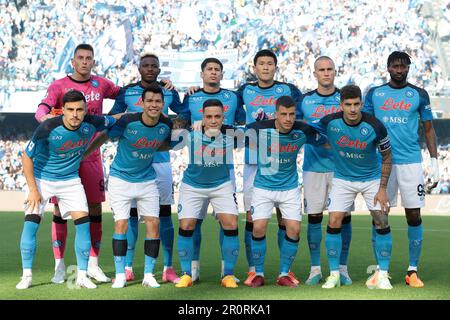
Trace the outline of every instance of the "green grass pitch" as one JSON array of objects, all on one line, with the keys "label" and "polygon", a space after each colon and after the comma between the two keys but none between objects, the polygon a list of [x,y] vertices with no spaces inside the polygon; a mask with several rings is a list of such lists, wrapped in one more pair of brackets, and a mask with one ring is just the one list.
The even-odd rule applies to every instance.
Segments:
[{"label": "green grass pitch", "polygon": [[[145,288],[141,286],[143,274],[143,225],[140,225],[134,268],[138,279],[119,291],[111,289],[111,284],[100,284],[96,290],[78,289],[69,289],[66,284],[58,285],[50,283],[54,265],[51,244],[51,215],[46,213],[38,233],[38,245],[33,274],[33,285],[31,289],[19,291],[14,288],[21,276],[21,265],[19,244],[23,221],[23,213],[0,213],[0,299],[131,299],[135,300],[146,299],[158,300],[221,299],[233,300],[246,299],[258,300],[271,299],[275,300],[328,299],[332,300],[343,299],[406,299],[450,299],[450,217],[441,217],[425,214],[423,218],[424,228],[424,242],[420,265],[420,275],[426,286],[421,289],[408,288],[404,283],[405,271],[408,265],[408,253],[407,230],[405,218],[401,216],[390,216],[390,222],[393,233],[393,254],[390,273],[394,289],[389,291],[369,290],[364,286],[367,275],[367,267],[374,262],[370,241],[371,237],[371,224],[369,216],[354,214],[352,218],[353,237],[350,249],[349,270],[354,285],[329,290],[321,289],[321,286],[310,287],[303,284],[309,273],[309,255],[306,238],[306,223],[302,227],[300,247],[292,269],[302,282],[298,288],[276,287],[275,282],[279,265],[279,256],[276,238],[277,225],[274,217],[270,223],[267,237],[268,245],[265,268],[266,286],[255,289],[242,284],[236,289],[225,289],[219,285],[220,269],[220,258],[218,242],[218,223],[210,216],[205,220],[202,229],[203,238],[201,252],[201,281],[190,288],[178,289],[172,284],[164,284],[158,289]],[[111,243],[113,228],[111,213],[104,214],[103,241],[100,259],[100,264],[108,276],[113,276],[114,272]],[[245,281],[246,264],[245,250],[243,241],[245,218],[242,214],[239,221],[241,249],[235,275]],[[75,264],[73,245],[74,230],[73,223],[69,221],[69,236],[66,251],[66,265]],[[323,236],[322,247],[322,266],[324,274],[328,273]],[[162,249],[156,268],[156,276],[160,281],[162,274]],[[179,271],[179,261],[175,250],[174,259],[174,267]],[[172,215],[176,231],[175,248],[177,236],[177,222],[176,215]],[[325,227],[327,218],[322,222]]]}]

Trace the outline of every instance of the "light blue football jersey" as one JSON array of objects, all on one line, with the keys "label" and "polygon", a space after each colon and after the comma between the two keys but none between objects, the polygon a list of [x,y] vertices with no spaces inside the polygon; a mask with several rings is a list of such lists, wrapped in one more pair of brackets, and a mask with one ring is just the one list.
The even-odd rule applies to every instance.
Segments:
[{"label": "light blue football jersey", "polygon": [[[233,160],[233,150],[237,145],[236,138],[234,134],[234,127],[223,125],[221,129],[221,133],[218,137],[210,138],[205,135],[203,131],[190,131],[188,137],[189,141],[185,142],[188,148],[189,158],[189,163],[181,181],[193,187],[203,189],[216,187],[230,180],[229,165]],[[227,136],[227,132],[232,133]]]},{"label": "light blue football jersey", "polygon": [[224,107],[224,124],[232,126],[236,123],[241,123],[245,122],[245,111],[243,108],[241,97],[236,92],[221,88],[217,93],[210,93],[206,92],[202,89],[197,91],[191,95],[185,95],[183,102],[183,110],[187,110],[188,117],[191,121],[191,123],[202,120],[203,112],[203,104],[206,100],[213,99],[217,99],[221,101]]},{"label": "light blue football jersey", "polygon": [[61,181],[73,179],[79,177],[78,171],[82,157],[95,133],[106,129],[112,126],[116,121],[113,117],[107,116],[102,116],[86,115],[79,128],[75,130],[70,130],[65,127],[63,121],[63,116],[60,116],[46,120],[39,125],[25,149],[26,154],[33,159],[34,174],[35,178],[51,181]]},{"label": "light blue football jersey", "polygon": [[369,181],[381,178],[381,163],[380,155],[377,150],[384,152],[391,148],[390,141],[385,127],[378,119],[368,113],[362,112],[362,119],[357,125],[348,125],[343,118],[343,111],[323,117],[318,123],[318,127],[325,132],[328,138],[334,157],[335,168],[333,177],[348,181]]},{"label": "light blue football jersey", "polygon": [[408,83],[407,85],[401,88],[394,88],[387,83],[383,85],[370,89],[366,96],[363,111],[367,112],[373,115],[383,123],[387,130],[392,144],[393,164],[402,164],[421,163],[422,160],[418,134],[419,119],[422,121],[428,121],[433,120],[428,93],[424,90]]},{"label": "light blue football jersey", "polygon": [[[142,112],[142,94],[145,89],[140,82],[127,85],[121,89],[109,114],[116,114],[126,112]],[[158,83],[163,90],[164,98],[164,107],[162,113],[168,117],[169,109],[184,119],[188,119],[187,110],[183,109],[178,92],[175,89],[169,90],[164,89],[162,84]],[[154,155],[153,163],[157,163],[170,162],[170,155],[168,151],[164,151],[158,152]]]},{"label": "light blue football jersey", "polygon": [[250,130],[256,130],[258,155],[257,160],[258,166],[254,182],[254,187],[269,190],[285,191],[298,187],[297,156],[302,147],[305,143],[317,145],[324,144],[327,138],[320,134],[316,129],[302,121],[296,121],[291,131],[287,133],[280,133],[275,126],[275,120],[265,120],[252,123],[247,128],[247,135]]},{"label": "light blue football jersey", "polygon": [[144,123],[142,119],[142,112],[140,113],[132,113],[123,115],[119,121],[108,132],[108,136],[112,138],[119,138],[117,152],[110,169],[110,175],[129,182],[140,182],[151,181],[157,177],[152,165],[155,154],[161,148],[168,149],[170,145],[172,126],[172,121],[162,114],[157,124],[153,126],[149,126]]},{"label": "light blue football jersey", "polygon": [[[308,123],[316,122],[327,115],[341,111],[340,104],[340,93],[337,88],[331,95],[322,95],[316,90],[310,91],[302,96],[297,111],[297,119],[303,119]],[[320,172],[320,173],[333,172],[334,168],[333,155],[330,149],[327,149],[322,146],[317,146],[306,144],[304,151],[303,171]]]}]

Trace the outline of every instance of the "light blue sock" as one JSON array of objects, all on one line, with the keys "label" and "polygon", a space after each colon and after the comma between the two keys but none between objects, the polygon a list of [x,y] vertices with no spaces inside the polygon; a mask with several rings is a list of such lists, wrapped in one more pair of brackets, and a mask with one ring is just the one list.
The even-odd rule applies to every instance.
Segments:
[{"label": "light blue sock", "polygon": [[252,236],[252,242],[251,246],[252,250],[252,256],[255,267],[256,273],[264,273],[264,266],[266,250],[266,236],[261,239],[254,240],[256,239]]},{"label": "light blue sock", "polygon": [[145,253],[144,272],[145,274],[150,273],[154,274],[154,270],[157,258],[159,253],[160,239],[158,238],[145,238]]},{"label": "light blue sock", "polygon": [[125,234],[120,234],[114,233],[113,236],[113,251],[116,274],[122,273],[123,275],[125,272],[125,265],[127,246],[127,235]]},{"label": "light blue sock", "polygon": [[295,258],[298,250],[299,243],[299,239],[295,240],[291,239],[286,235],[285,239],[282,244],[280,252],[280,274],[286,274],[288,273]]},{"label": "light blue sock", "polygon": [[277,238],[278,249],[281,251],[281,248],[284,241],[285,240],[286,232],[285,226],[278,225]]},{"label": "light blue sock", "polygon": [[171,267],[172,265],[173,248],[174,238],[174,229],[172,220],[172,216],[160,216],[160,234],[163,252],[164,262],[164,266]]},{"label": "light blue sock", "polygon": [[79,270],[86,271],[88,266],[88,261],[90,253],[91,244],[90,231],[90,226],[89,217],[85,217],[88,219],[82,218],[78,219],[74,221],[76,233],[75,236],[75,248],[77,264]]},{"label": "light blue sock", "polygon": [[126,235],[127,237],[127,245],[126,262],[126,266],[128,267],[132,267],[135,253],[135,247],[138,237],[138,217],[131,216],[129,219],[128,223],[128,227]]},{"label": "light blue sock", "polygon": [[222,247],[223,248],[224,235],[224,231],[221,225],[222,224],[219,224],[220,228],[219,233],[219,242],[221,253],[221,259],[224,260],[225,260],[225,256],[224,258]]},{"label": "light blue sock", "polygon": [[252,244],[252,237],[253,223],[246,222],[244,242],[245,242],[246,255],[248,266],[251,267],[255,266],[253,259],[253,255],[251,246]]},{"label": "light blue sock", "polygon": [[377,258],[380,269],[380,270],[384,271],[388,271],[391,258],[392,248],[392,236],[389,227],[388,230],[384,229],[385,230],[381,230],[381,232],[387,232],[389,233],[381,234],[377,233],[376,236],[376,246]]},{"label": "light blue sock", "polygon": [[322,232],[322,224],[320,223],[308,223],[307,236],[308,243],[311,259],[311,266],[320,266],[321,264],[320,259],[321,253],[320,248],[321,250]]},{"label": "light blue sock", "polygon": [[193,239],[193,253],[192,260],[196,260],[196,261],[200,260],[200,250],[202,237],[201,232],[201,228],[203,221],[202,219],[197,219],[196,225],[194,230]]},{"label": "light blue sock", "polygon": [[[238,258],[239,252],[239,239],[237,230],[236,228],[235,234],[231,235],[226,235],[224,234],[223,238],[223,242],[221,251],[224,258],[224,276],[230,275],[234,275],[234,269]],[[229,231],[233,232],[235,230],[227,230],[227,234]]]},{"label": "light blue sock", "polygon": [[371,241],[373,253],[376,260],[376,264],[379,265],[377,252],[376,249],[376,239],[377,235],[375,226],[372,222],[372,234]]},{"label": "light blue sock", "polygon": [[347,222],[349,223],[344,223],[343,222],[341,231],[342,243],[342,249],[340,257],[340,265],[347,265],[348,263],[349,249],[352,237],[352,227],[351,222]]},{"label": "light blue sock", "polygon": [[180,261],[182,273],[187,273],[185,274],[191,275],[191,267],[194,247],[193,249],[193,238],[192,233],[189,235],[184,236],[180,234],[178,236],[177,245],[178,249],[178,253]]},{"label": "light blue sock", "polygon": [[[39,227],[39,223],[34,221],[29,221],[25,220],[21,237],[20,245],[22,264],[23,269],[32,269],[33,264],[36,251],[36,235]],[[40,217],[39,219],[35,221],[40,221]],[[38,215],[33,215],[36,216]]]},{"label": "light blue sock", "polygon": [[327,256],[329,264],[329,267],[330,271],[338,271],[339,269],[339,261],[342,249],[342,239],[341,232],[332,234],[327,231],[329,230],[327,230],[325,242],[326,246]]},{"label": "light blue sock", "polygon": [[417,268],[421,252],[423,240],[423,231],[422,222],[420,225],[416,226],[412,226],[408,225],[408,229],[409,249],[409,265]]}]

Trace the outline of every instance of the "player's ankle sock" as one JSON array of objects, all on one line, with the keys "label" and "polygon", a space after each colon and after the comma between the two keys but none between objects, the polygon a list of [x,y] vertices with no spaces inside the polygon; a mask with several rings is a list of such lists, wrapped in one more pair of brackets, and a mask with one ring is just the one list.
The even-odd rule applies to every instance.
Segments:
[{"label": "player's ankle sock", "polygon": [[118,234],[114,233],[113,235],[112,244],[114,260],[116,274],[123,273],[124,275],[125,271],[125,260],[127,249],[127,235],[125,234]]},{"label": "player's ankle sock", "polygon": [[34,214],[30,214],[25,216],[25,220],[21,237],[20,248],[21,252],[22,264],[23,269],[32,269],[33,264],[36,250],[36,234],[38,230],[41,219],[39,215]]},{"label": "player's ankle sock", "polygon": [[264,266],[266,250],[266,237],[264,236],[260,238],[255,238],[257,237],[252,236],[252,245],[251,243],[253,261],[255,266],[256,273],[264,273]]},{"label": "player's ankle sock", "polygon": [[418,267],[418,264],[421,252],[423,239],[423,228],[421,219],[416,223],[412,224],[408,224],[408,228],[409,250],[409,265]]},{"label": "player's ankle sock", "polygon": [[352,233],[351,216],[347,216],[343,218],[342,225],[341,233],[342,241],[342,249],[340,257],[340,264],[343,265],[347,265],[348,263],[349,249],[352,237]]},{"label": "player's ankle sock", "polygon": [[378,267],[378,258],[376,250],[376,231],[375,224],[373,220],[372,221],[372,234],[371,241],[373,253],[376,260],[377,265]]},{"label": "player's ankle sock", "polygon": [[244,239],[246,254],[246,256],[249,268],[250,267],[254,267],[254,263],[253,261],[251,245],[252,243],[252,239],[253,223],[247,221],[245,227],[245,235]]},{"label": "player's ankle sock", "polygon": [[278,248],[281,252],[281,248],[285,238],[286,234],[286,227],[284,226],[279,224],[278,227],[277,236],[277,240]]},{"label": "player's ankle sock", "polygon": [[174,229],[171,214],[171,205],[160,205],[160,234],[163,252],[164,264],[166,266],[172,266],[173,247],[174,237]]},{"label": "player's ankle sock", "polygon": [[[135,253],[135,246],[137,241],[138,235],[138,222],[137,210],[134,217],[134,215],[130,215],[126,236],[127,236],[127,245],[126,262],[126,266],[128,267],[132,267]],[[132,208],[130,214],[132,214],[133,209],[136,210],[136,208]]]},{"label": "player's ankle sock", "polygon": [[280,274],[286,274],[288,273],[295,258],[298,250],[299,242],[300,239],[292,239],[286,234],[280,250]]},{"label": "player's ankle sock", "polygon": [[323,216],[320,217],[308,215],[307,239],[311,258],[311,266],[320,266],[320,253],[322,237],[322,222]]},{"label": "player's ankle sock", "polygon": [[195,260],[200,260],[200,250],[202,237],[201,232],[201,228],[203,221],[202,219],[197,219],[197,220],[193,235],[193,254],[192,259]]},{"label": "player's ankle sock", "polygon": [[87,270],[89,257],[89,253],[91,248],[90,225],[89,215],[81,218],[74,220],[75,228],[76,232],[75,237],[75,248],[78,270]]},{"label": "player's ankle sock", "polygon": [[53,216],[52,227],[52,244],[54,256],[55,259],[60,259],[64,258],[65,249],[67,236],[67,221],[58,216]]},{"label": "player's ankle sock", "polygon": [[144,272],[145,274],[152,273],[153,275],[156,261],[156,257],[157,259],[159,252],[160,240],[159,238],[153,239],[155,238],[145,238],[144,249],[145,257]]},{"label": "player's ankle sock", "polygon": [[223,238],[223,242],[221,250],[222,254],[224,258],[224,276],[230,275],[234,275],[234,270],[237,260],[239,253],[239,245],[238,228],[233,230],[223,230],[224,235]]},{"label": "player's ankle sock", "polygon": [[392,237],[390,227],[382,229],[376,229],[376,246],[377,258],[380,270],[387,271],[389,270],[389,266],[391,258],[392,246]]},{"label": "player's ankle sock", "polygon": [[180,228],[179,231],[177,244],[182,273],[186,273],[190,275],[192,274],[191,267],[192,263],[193,249],[193,236],[194,230],[185,230]]},{"label": "player's ankle sock", "polygon": [[340,256],[342,249],[342,245],[341,228],[332,228],[328,226],[325,240],[327,256],[329,264],[330,271],[339,271],[339,262]]}]

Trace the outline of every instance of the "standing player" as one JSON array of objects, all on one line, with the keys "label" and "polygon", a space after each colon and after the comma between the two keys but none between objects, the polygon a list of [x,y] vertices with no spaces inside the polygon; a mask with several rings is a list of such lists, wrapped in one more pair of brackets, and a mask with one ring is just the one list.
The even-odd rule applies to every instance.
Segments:
[{"label": "standing player", "polygon": [[[170,156],[168,151],[156,152],[153,158],[152,166],[156,173],[156,182],[159,192],[159,221],[160,233],[164,259],[163,282],[177,282],[179,279],[174,270],[172,264],[174,235],[174,231],[171,213],[171,206],[174,202],[173,197],[173,184],[172,171],[170,163]],[[151,86],[158,85],[162,87],[163,84],[157,82],[157,78],[161,71],[158,57],[153,54],[144,54],[140,59],[138,68],[141,78],[139,82],[127,85],[119,92],[114,105],[109,114],[116,114],[124,112],[142,112],[143,107],[142,98],[142,94],[145,89]],[[127,241],[128,245],[126,259],[126,277],[127,281],[131,281],[135,278],[132,267],[134,258],[135,246],[138,236],[138,214],[136,205],[133,201],[130,211],[129,227],[127,230]],[[164,89],[164,106],[161,112],[167,116],[170,109],[177,114],[183,114],[183,111],[178,93],[175,89],[168,90]]]},{"label": "standing player", "polygon": [[[376,281],[368,289],[392,289],[389,279],[388,272],[392,248],[392,239],[388,219],[389,206],[386,189],[392,165],[391,145],[386,129],[380,121],[367,113],[361,112],[362,104],[360,88],[354,85],[348,85],[341,89],[341,101],[340,105],[343,111],[323,117],[319,122],[319,126],[325,131],[328,137],[334,157],[335,168],[331,192],[330,190],[329,218],[325,240],[330,274],[322,288],[330,289],[341,286],[339,264],[343,241],[341,235],[342,221],[352,205],[358,193],[362,194],[375,223],[376,232],[375,247],[375,253],[380,265],[380,271]],[[382,157],[382,162],[380,166],[378,150]]]},{"label": "standing player", "polygon": [[257,272],[249,278],[248,287],[258,287],[264,285],[264,266],[266,250],[266,231],[268,222],[271,218],[273,207],[278,203],[286,228],[286,234],[280,249],[280,273],[277,279],[277,285],[297,288],[298,284],[288,273],[297,253],[299,241],[301,214],[301,192],[298,184],[297,161],[297,156],[304,143],[317,144],[323,144],[327,141],[314,129],[306,123],[299,121],[295,121],[296,115],[296,103],[290,96],[280,96],[276,102],[276,108],[275,119],[252,123],[248,126],[249,130],[255,129],[258,140],[258,166],[254,181],[251,210],[253,225],[252,245],[251,243],[253,261]]},{"label": "standing player", "polygon": [[169,148],[172,128],[172,122],[166,117],[161,114],[164,104],[164,96],[162,88],[156,83],[145,88],[142,95],[143,112],[125,114],[108,133],[98,137],[89,148],[87,152],[99,147],[108,138],[119,138],[117,153],[111,166],[110,176],[108,184],[111,205],[115,222],[115,231],[113,235],[113,252],[116,270],[116,276],[112,288],[123,288],[127,282],[126,273],[127,233],[131,202],[136,201],[138,215],[146,224],[146,235],[144,248],[145,258],[145,264],[143,286],[156,288],[160,286],[154,276],[154,268],[159,251],[160,242],[159,217],[159,194],[156,181],[156,173],[152,164],[153,158],[159,148]]},{"label": "standing player", "polygon": [[22,160],[28,187],[25,214],[25,222],[23,228],[20,245],[22,259],[23,275],[21,281],[17,284],[16,289],[28,289],[32,283],[32,268],[36,250],[36,236],[47,201],[54,195],[59,202],[63,221],[71,217],[74,221],[76,231],[75,240],[75,247],[78,269],[76,286],[93,289],[97,286],[87,278],[88,258],[91,245],[90,236],[90,220],[88,216],[88,206],[85,193],[78,174],[81,158],[89,142],[96,132],[103,130],[115,123],[113,117],[103,117],[86,115],[86,99],[81,92],[74,90],[64,94],[62,101],[62,109],[63,115],[46,121],[40,124],[26,148]]},{"label": "standing player", "polygon": [[224,276],[221,281],[222,286],[229,288],[236,288],[237,284],[234,275],[234,269],[239,253],[238,222],[238,210],[235,191],[230,179],[230,171],[228,166],[233,157],[234,135],[227,135],[226,130],[233,127],[223,125],[224,117],[224,107],[221,101],[217,99],[207,99],[203,105],[203,130],[190,132],[187,138],[187,142],[190,158],[190,162],[183,176],[180,192],[178,209],[179,223],[178,251],[183,275],[176,287],[180,288],[192,286],[192,262],[194,250],[194,243],[193,236],[195,227],[205,202],[210,202],[217,216],[224,233],[221,247],[221,251],[224,262]]},{"label": "standing player", "polygon": [[[408,226],[409,252],[409,265],[405,280],[407,285],[417,288],[425,286],[417,274],[417,269],[422,247],[423,231],[420,209],[425,206],[425,194],[421,152],[419,142],[418,131],[419,117],[423,124],[425,139],[431,158],[432,172],[434,183],[432,188],[436,187],[439,177],[436,137],[432,122],[432,115],[428,93],[424,90],[408,83],[407,78],[411,61],[409,55],[404,52],[395,51],[388,56],[387,66],[390,77],[390,81],[384,85],[372,88],[366,96],[364,110],[372,114],[384,123],[392,140],[393,152],[393,169],[388,185],[389,202],[391,206],[397,206],[398,189],[400,192]],[[375,272],[368,280],[369,284],[375,281],[379,272]]]},{"label": "standing player", "polygon": [[[88,44],[81,44],[76,47],[71,61],[74,69],[74,74],[55,81],[49,86],[46,96],[39,105],[35,117],[40,122],[53,117],[60,112],[62,105],[62,99],[65,93],[74,89],[83,93],[86,99],[87,107],[87,113],[91,115],[102,115],[102,105],[105,98],[115,99],[120,89],[107,79],[90,74],[95,63],[93,47]],[[79,174],[86,193],[89,210],[91,242],[91,248],[89,260],[88,275],[98,281],[103,282],[110,282],[98,265],[98,259],[102,234],[102,227],[101,204],[105,199],[103,166],[99,150],[96,150],[91,156],[81,162]],[[52,241],[55,260],[55,274],[51,281],[55,283],[63,283],[65,278],[65,271],[64,256],[67,234],[67,225],[66,220],[62,219],[58,204],[54,202],[55,204],[52,226]]]},{"label": "standing player", "polygon": [[[203,114],[203,103],[209,99],[216,99],[222,102],[224,111],[224,125],[245,124],[245,110],[243,109],[242,102],[239,95],[232,91],[220,87],[220,83],[223,78],[223,65],[220,60],[213,58],[206,58],[201,65],[201,76],[203,83],[203,87],[185,96],[183,102],[183,110],[187,110],[187,116],[191,123],[194,130],[201,130]],[[201,227],[203,220],[206,216],[209,202],[205,202],[204,206],[195,227],[193,238],[194,240],[194,250],[192,264],[192,278],[194,282],[199,279],[200,267]],[[229,164],[230,176],[233,186],[235,186],[234,164]],[[222,228],[220,237],[223,237]]]},{"label": "standing player", "polygon": [[[294,85],[275,81],[274,78],[277,68],[277,57],[272,51],[266,49],[258,51],[253,60],[254,64],[253,70],[257,78],[257,82],[244,84],[237,92],[241,97],[245,106],[247,125],[264,119],[271,119],[274,117],[276,100],[280,97],[286,95],[291,96],[297,105],[301,96],[301,92]],[[250,163],[249,158],[248,150],[246,150],[244,170],[244,205],[247,215],[246,229],[245,236],[246,255],[249,268],[248,279],[254,276],[255,269],[251,254],[252,224],[250,209],[254,178],[257,170],[257,166],[255,162]],[[280,249],[285,237],[286,231],[282,220],[280,211],[277,208],[277,217],[279,225],[278,234],[278,246]],[[293,280],[298,283],[293,273],[289,273]],[[248,285],[248,281],[244,282]],[[249,157],[251,159],[256,157]]]},{"label": "standing player", "polygon": [[[308,216],[308,227],[307,236],[311,259],[311,268],[309,276],[304,284],[311,285],[317,285],[322,278],[320,262],[320,255],[322,236],[322,227],[323,211],[327,209],[327,202],[333,176],[334,164],[332,151],[321,146],[315,146],[306,144],[304,151],[303,173],[304,191],[304,209]],[[297,113],[297,118],[304,119],[309,123],[316,122],[326,115],[340,111],[340,94],[334,83],[336,72],[333,60],[326,56],[321,56],[314,62],[314,72],[318,85],[317,89],[303,95]],[[339,266],[341,283],[349,286],[352,282],[347,270],[348,256],[352,233],[350,212],[348,212],[342,222],[342,249]]]}]

